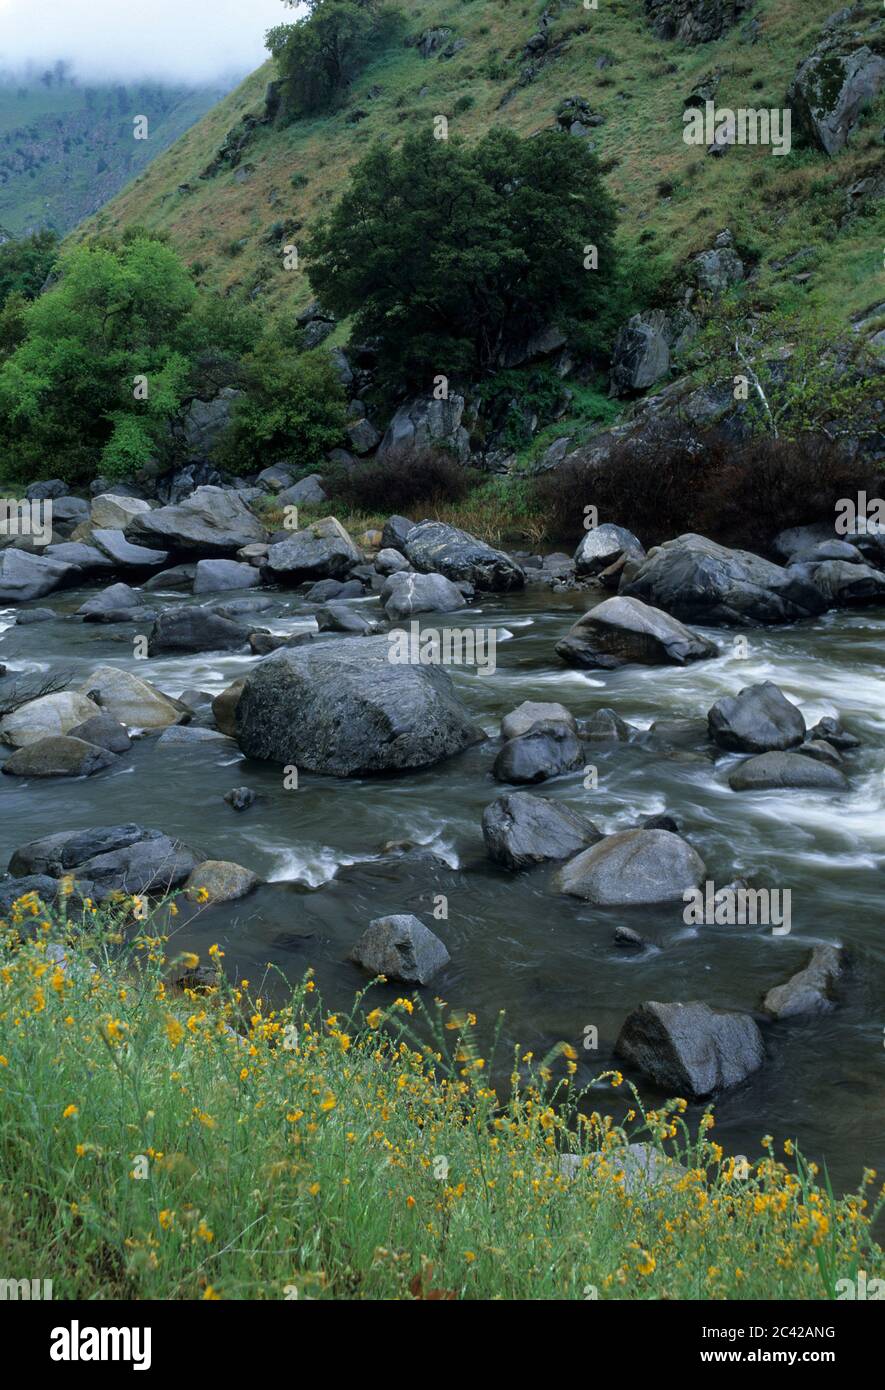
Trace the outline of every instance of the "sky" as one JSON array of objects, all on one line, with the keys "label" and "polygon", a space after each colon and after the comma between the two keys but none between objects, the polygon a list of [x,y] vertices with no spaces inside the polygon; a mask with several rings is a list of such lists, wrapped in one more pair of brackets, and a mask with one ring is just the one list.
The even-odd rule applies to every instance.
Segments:
[{"label": "sky", "polygon": [[18,69],[30,62],[46,67],[61,58],[70,61],[77,76],[87,81],[162,78],[191,83],[210,83],[220,78],[244,75],[265,61],[264,35],[269,27],[294,19],[297,12],[277,0],[0,0],[0,70]]}]

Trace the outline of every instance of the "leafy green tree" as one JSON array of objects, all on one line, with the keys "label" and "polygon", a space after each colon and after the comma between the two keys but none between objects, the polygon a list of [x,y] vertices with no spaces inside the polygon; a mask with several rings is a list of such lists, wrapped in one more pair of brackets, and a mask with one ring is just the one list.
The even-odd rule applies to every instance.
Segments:
[{"label": "leafy green tree", "polygon": [[402,15],[395,7],[382,4],[377,0],[307,0],[307,14],[292,24],[277,25],[266,34],[266,44],[276,61],[285,92],[285,108],[296,116],[308,115],[324,109],[390,41],[402,23]]},{"label": "leafy green tree", "polygon": [[261,468],[281,458],[291,460],[297,472],[309,473],[328,449],[341,443],[346,417],[345,396],[326,351],[321,349],[299,354],[283,333],[268,334],[243,364],[245,393],[235,406],[234,420],[219,451],[220,460],[234,471]]},{"label": "leafy green tree", "polygon": [[349,189],[309,240],[307,269],[311,284],[324,305],[342,317],[354,315],[354,335],[378,340],[382,371],[390,381],[428,389],[435,375],[475,377],[495,370],[511,347],[552,322],[579,335],[584,348],[605,340],[611,332],[615,297],[614,206],[602,183],[596,159],[585,143],[551,130],[526,140],[496,128],[472,147],[458,140],[435,140],[431,131],[407,138],[399,150],[378,144],[354,169]]},{"label": "leafy green tree", "polygon": [[[60,261],[58,284],[20,312],[24,338],[0,366],[0,442],[9,465],[20,477],[45,470],[50,460],[54,472],[78,482],[101,468],[118,473],[130,471],[164,448],[167,420],[180,403],[188,376],[197,290],[174,251],[153,238],[140,237],[113,248],[103,244],[76,248]],[[146,395],[135,379],[146,381]]]},{"label": "leafy green tree", "polygon": [[54,231],[46,229],[37,232],[26,238],[9,240],[0,246],[0,310],[12,294],[20,294],[23,298],[31,300],[37,297],[58,255],[58,237]]}]

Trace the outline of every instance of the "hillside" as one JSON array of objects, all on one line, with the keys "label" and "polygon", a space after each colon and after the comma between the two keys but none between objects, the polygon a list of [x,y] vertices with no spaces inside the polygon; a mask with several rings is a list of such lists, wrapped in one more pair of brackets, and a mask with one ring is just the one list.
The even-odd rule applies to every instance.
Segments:
[{"label": "hillside", "polygon": [[[20,236],[45,226],[64,233],[101,207],[159,153],[170,146],[226,93],[225,84],[197,88],[151,82],[105,85],[82,83],[68,76],[62,63],[53,70],[21,76],[0,73],[0,225],[8,235]],[[147,139],[135,139],[133,121],[136,116],[147,116]]]},{"label": "hillside", "polygon": [[[758,0],[720,38],[694,45],[655,36],[642,0],[604,0],[597,11],[574,4],[533,5],[483,0],[421,0],[408,8],[407,37],[361,73],[335,113],[279,127],[265,117],[265,93],[274,74],[270,62],[250,76],[79,230],[79,237],[136,223],[167,230],[204,285],[259,299],[274,313],[302,306],[311,296],[305,275],[282,270],[281,246],[314,220],[340,193],[348,168],[374,140],[399,140],[404,133],[447,114],[450,132],[471,139],[498,123],[527,136],[554,123],[560,102],[573,94],[586,100],[592,112],[590,136],[620,207],[622,244],[658,262],[677,285],[683,264],[728,226],[744,258],[754,267],[752,308],[762,316],[779,314],[837,335],[852,316],[883,296],[881,245],[869,204],[856,216],[847,190],[882,168],[882,101],[865,113],[848,149],[835,158],[807,148],[777,158],[768,147],[734,146],[720,159],[683,142],[682,112],[687,96],[710,80],[719,106],[781,108],[798,63],[814,49],[834,0]],[[854,8],[858,25],[882,28],[872,1]],[[415,47],[415,38],[441,28],[449,32]]]}]

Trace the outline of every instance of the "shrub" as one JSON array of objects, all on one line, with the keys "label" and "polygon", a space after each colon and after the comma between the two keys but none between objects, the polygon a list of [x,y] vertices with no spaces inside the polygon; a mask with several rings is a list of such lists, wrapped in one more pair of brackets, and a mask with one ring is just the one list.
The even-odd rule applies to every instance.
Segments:
[{"label": "shrub", "polygon": [[334,482],[335,495],[353,510],[371,513],[401,513],[422,504],[438,504],[463,500],[480,481],[481,475],[465,468],[449,453],[442,449],[428,449],[391,456],[385,460],[361,465]]},{"label": "shrub", "polygon": [[323,110],[392,39],[402,23],[402,15],[396,8],[371,0],[307,0],[307,15],[292,24],[277,25],[266,36],[267,47],[276,60],[284,90],[286,108],[298,117]]},{"label": "shrub", "polygon": [[344,392],[324,349],[298,354],[292,344],[276,333],[267,335],[243,364],[244,397],[235,405],[233,421],[217,451],[218,461],[234,471],[253,471],[281,457],[291,459],[298,469],[309,471],[329,448],[341,443],[346,414]]},{"label": "shrub", "polygon": [[[615,279],[614,208],[588,146],[550,130],[523,141],[511,131],[496,129],[471,146],[458,139],[436,140],[430,130],[407,137],[398,150],[378,143],[356,166],[348,189],[330,215],[318,224],[308,243],[308,275],[318,299],[342,318],[353,315],[356,338],[378,340],[381,375],[419,389],[439,374],[473,379],[494,370],[507,348],[555,321],[565,330],[581,322],[584,344],[609,335],[613,325],[606,315]],[[598,269],[584,269],[587,244],[598,248]]]},{"label": "shrub", "polygon": [[597,507],[599,521],[619,523],[634,531],[647,547],[686,532],[696,532],[726,543],[759,549],[783,528],[833,519],[836,500],[861,488],[869,470],[851,461],[836,443],[824,437],[808,435],[794,441],[756,435],[739,445],[717,430],[697,434],[675,422],[614,443],[600,463],[581,456],[538,480],[537,499],[548,517],[548,534],[560,538],[578,538],[588,504]]}]

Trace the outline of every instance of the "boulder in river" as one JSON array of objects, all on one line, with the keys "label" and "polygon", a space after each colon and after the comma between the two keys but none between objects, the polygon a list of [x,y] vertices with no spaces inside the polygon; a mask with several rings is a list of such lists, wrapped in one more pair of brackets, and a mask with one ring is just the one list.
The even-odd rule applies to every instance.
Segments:
[{"label": "boulder in river", "polygon": [[83,693],[72,691],[60,691],[37,698],[20,706],[0,720],[0,741],[15,747],[22,747],[50,736],[66,735],[75,726],[100,712],[98,706]]},{"label": "boulder in river", "polygon": [[386,637],[356,637],[346,642],[324,642],[276,651],[247,674],[236,710],[236,728],[241,750],[249,756],[320,773],[349,776],[428,766],[463,750],[483,737],[455,693],[449,675],[438,665],[423,666],[390,661],[391,646]]},{"label": "boulder in river", "polygon": [[820,944],[814,947],[804,967],[790,977],[783,983],[770,989],[765,996],[762,1005],[765,1012],[779,1019],[828,1011],[835,1006],[834,991],[846,972],[846,954],[842,946],[831,944]]},{"label": "boulder in river", "polygon": [[742,688],[736,697],[724,697],[715,703],[708,712],[708,726],[710,737],[719,747],[732,751],[756,753],[793,748],[801,743],[806,735],[806,724],[800,710],[786,698],[781,690],[772,681]]},{"label": "boulder in river", "polygon": [[415,569],[425,573],[438,573],[455,582],[466,581],[481,590],[501,592],[523,589],[526,577],[520,566],[506,554],[494,549],[470,534],[440,521],[425,520],[410,529],[404,542],[404,552]]},{"label": "boulder in river", "polygon": [[190,873],[185,886],[185,894],[193,900],[214,904],[237,900],[245,896],[257,886],[259,879],[253,872],[234,862],[213,860],[204,860]]},{"label": "boulder in river", "polygon": [[215,697],[212,702],[212,712],[218,729],[224,734],[231,737],[236,737],[236,711],[246,679],[245,675],[238,678]]},{"label": "boulder in river", "polygon": [[544,702],[524,701],[502,719],[500,730],[502,739],[508,740],[519,737],[527,732],[539,721],[553,721],[566,724],[575,732],[577,727],[575,718],[563,705],[555,702]]},{"label": "boulder in river", "polygon": [[771,751],[748,758],[729,775],[729,786],[736,791],[795,789],[843,791],[849,788],[848,780],[839,768],[800,753]]},{"label": "boulder in river", "polygon": [[131,895],[146,892],[161,894],[183,883],[195,868],[201,857],[178,841],[155,829],[146,829],[134,823],[56,833],[28,843],[15,850],[9,862],[9,872],[15,877],[38,874],[58,878],[68,874],[93,884],[96,898],[101,900],[116,891]]},{"label": "boulder in river", "polygon": [[581,576],[593,576],[606,569],[626,553],[640,559],[645,556],[645,549],[635,535],[625,528],[606,522],[587,531],[578,546],[574,558],[575,572]]},{"label": "boulder in river", "polygon": [[242,786],[233,788],[224,795],[224,801],[234,810],[238,812],[247,809],[256,801],[256,794],[250,787]]},{"label": "boulder in river", "polygon": [[405,544],[409,534],[416,524],[409,518],[394,514],[388,517],[382,530],[381,543],[382,550],[386,548],[390,548],[405,555]]},{"label": "boulder in river", "polygon": [[544,862],[569,858],[602,838],[601,832],[586,816],[561,803],[523,790],[503,794],[483,810],[482,831],[489,856],[509,869],[520,870]]},{"label": "boulder in river", "polygon": [[531,726],[527,732],[506,742],[496,757],[492,773],[497,781],[517,784],[534,784],[573,769],[583,762],[582,746],[571,724],[554,720],[541,720]]},{"label": "boulder in river", "polygon": [[628,742],[635,731],[633,727],[621,718],[612,708],[600,708],[582,726],[581,735],[584,740],[596,742]]},{"label": "boulder in river", "polygon": [[161,547],[178,553],[210,558],[228,556],[247,545],[267,541],[267,531],[235,491],[215,486],[203,486],[179,502],[134,516],[126,528],[126,538],[137,545]]},{"label": "boulder in river", "polygon": [[332,603],[317,608],[315,616],[319,632],[339,632],[354,635],[369,635],[378,630],[378,624],[343,603]]},{"label": "boulder in river", "polygon": [[0,550],[0,604],[27,602],[47,595],[78,574],[73,566],[54,558],[34,554],[18,548],[13,547]]},{"label": "boulder in river", "polygon": [[196,563],[192,592],[196,595],[249,588],[259,585],[261,581],[260,573],[250,564],[228,559],[203,559]]},{"label": "boulder in river", "polygon": [[148,638],[148,654],[152,657],[160,653],[170,651],[198,652],[205,651],[233,651],[244,647],[248,641],[251,629],[222,617],[210,609],[197,606],[188,606],[164,611],[153,625]]},{"label": "boulder in river", "polygon": [[658,665],[663,664],[681,665],[718,656],[718,649],[714,643],[689,629],[668,613],[631,597],[618,596],[605,600],[583,616],[556,646],[557,655],[568,664],[587,669],[615,669],[631,663]]},{"label": "boulder in river", "polygon": [[801,569],[818,589],[829,607],[834,608],[853,607],[883,602],[885,595],[885,573],[866,564],[832,558],[816,563],[810,563],[792,567],[796,570]]},{"label": "boulder in river", "polygon": [[827,605],[821,593],[809,579],[792,568],[783,568],[748,551],[729,549],[699,535],[689,533],[653,548],[642,562],[628,562],[620,592],[656,606],[682,620],[728,625],[767,624],[790,622],[823,612]]},{"label": "boulder in river", "polygon": [[[108,665],[101,665],[93,670],[82,683],[80,690],[84,693],[93,692],[102,712],[130,728],[155,729],[178,723],[190,717],[190,712],[186,706],[164,694],[153,685],[131,672]],[[93,704],[92,714],[99,712]]]},{"label": "boulder in river", "polygon": [[148,611],[143,605],[143,595],[125,583],[119,582],[111,585],[107,588],[93,595],[83,603],[77,611],[79,616],[89,622],[110,622],[134,620],[136,615],[142,615]]},{"label": "boulder in river", "polygon": [[413,914],[395,914],[373,920],[354,946],[349,958],[374,976],[383,974],[388,980],[411,984],[426,985],[439,970],[449,963],[449,953],[442,941]]},{"label": "boulder in river", "polygon": [[66,541],[48,546],[43,553],[44,557],[70,566],[75,573],[77,579],[110,572],[114,570],[114,561],[96,547],[80,541]]},{"label": "boulder in river", "polygon": [[101,713],[93,716],[69,730],[69,737],[83,740],[115,754],[126,752],[131,748],[131,740],[125,726],[107,713]]},{"label": "boulder in river", "polygon": [[387,576],[400,571],[410,569],[409,562],[399,550],[388,547],[379,550],[375,558],[375,568],[378,573]]},{"label": "boulder in river", "polygon": [[467,606],[462,590],[440,573],[399,573],[389,574],[379,595],[388,618],[395,622],[419,613],[428,612],[451,613]]},{"label": "boulder in river", "polygon": [[268,578],[294,584],[306,580],[343,579],[363,557],[346,530],[336,518],[329,516],[314,523],[269,546],[265,562]]},{"label": "boulder in river", "polygon": [[30,777],[89,776],[117,762],[115,754],[75,736],[64,735],[54,735],[37,740],[19,748],[1,767],[4,774],[26,778]]},{"label": "boulder in river", "polygon": [[632,829],[609,835],[565,864],[553,876],[553,886],[556,891],[603,906],[623,906],[683,901],[685,891],[699,886],[704,880],[706,870],[703,860],[689,844],[677,834],[661,829]]},{"label": "boulder in river", "polygon": [[669,1096],[680,1096],[690,1100],[700,1099],[738,1085],[763,1065],[765,1055],[762,1036],[756,1023],[749,1014],[712,1009],[705,1002],[667,1003],[647,1001],[636,1008],[625,1020],[615,1046],[615,1053],[636,1068]]}]

